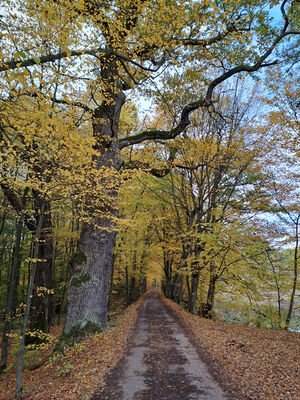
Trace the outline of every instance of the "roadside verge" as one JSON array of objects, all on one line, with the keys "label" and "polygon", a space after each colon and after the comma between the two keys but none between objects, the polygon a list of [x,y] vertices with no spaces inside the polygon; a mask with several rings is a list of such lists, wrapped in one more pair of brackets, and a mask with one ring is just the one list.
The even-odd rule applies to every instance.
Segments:
[{"label": "roadside verge", "polygon": [[230,399],[239,400],[300,400],[300,333],[255,328],[212,321],[188,313],[175,303],[161,296],[162,301],[170,308],[177,317],[201,356],[208,366],[209,371],[213,374],[228,394]]},{"label": "roadside verge", "polygon": [[[144,298],[144,296],[134,304],[128,307],[123,314],[117,317],[114,321],[113,327],[107,329],[100,333],[92,334],[81,341],[66,349],[64,354],[59,353],[55,353],[47,363],[35,370],[24,369],[24,399],[29,400],[88,400],[101,382],[102,377],[117,364],[123,355],[125,351],[135,325],[138,314],[139,307]],[[15,370],[14,369],[0,376],[0,399],[10,400],[15,399]]]}]

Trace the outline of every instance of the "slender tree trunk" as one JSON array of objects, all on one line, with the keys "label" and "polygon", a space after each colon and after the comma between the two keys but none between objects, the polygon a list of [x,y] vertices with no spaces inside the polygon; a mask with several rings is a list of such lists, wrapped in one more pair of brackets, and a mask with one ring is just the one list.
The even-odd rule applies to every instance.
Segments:
[{"label": "slender tree trunk", "polygon": [[178,303],[179,290],[181,277],[182,276],[177,273],[175,274],[174,275],[174,279],[172,283],[172,290],[171,292],[172,300]]},{"label": "slender tree trunk", "polygon": [[196,314],[197,299],[197,295],[199,280],[199,273],[194,273],[192,274],[191,293],[191,306],[190,311],[192,314]]},{"label": "slender tree trunk", "polygon": [[210,276],[208,289],[206,299],[206,303],[202,304],[202,307],[201,314],[203,317],[211,319],[212,317],[212,313],[214,305],[215,293],[216,282],[217,278],[215,273],[216,267],[214,261],[210,261]]},{"label": "slender tree trunk", "polygon": [[173,273],[172,268],[172,263],[173,263],[169,256],[169,255],[165,248],[163,248],[163,269],[164,271],[166,284],[165,289],[165,294],[167,298],[172,299],[172,277]]},{"label": "slender tree trunk", "polygon": [[[55,288],[56,288],[56,281],[57,281],[55,264],[56,258],[57,245],[57,241],[56,239],[54,244],[53,242],[52,264],[52,287]],[[52,296],[51,298],[50,296],[51,306],[51,310],[50,308],[51,316],[49,322],[53,327],[55,323],[56,307],[57,301],[57,297],[56,290]]]},{"label": "slender tree trunk", "polygon": [[203,317],[210,319],[212,318],[213,309],[214,305],[215,293],[216,281],[214,277],[215,276],[211,276],[207,295],[207,299],[206,303],[205,308],[203,311]]},{"label": "slender tree trunk", "polygon": [[[24,304],[25,300],[25,288],[26,276],[26,272],[24,268],[22,278],[22,301]],[[31,251],[30,249],[30,253],[31,255]]]},{"label": "slender tree trunk", "polygon": [[11,329],[11,319],[15,310],[15,308],[17,293],[18,280],[20,264],[20,258],[21,240],[23,228],[23,220],[22,218],[17,222],[16,229],[16,236],[12,259],[12,265],[9,284],[7,296],[7,307],[5,315],[5,318],[2,335],[2,349],[0,365],[1,371],[7,367],[8,345],[8,335]]},{"label": "slender tree trunk", "polygon": [[141,258],[141,267],[140,271],[139,288],[139,295],[141,295],[145,293],[146,291],[146,278],[144,275],[144,263],[147,253],[145,249],[144,248]]},{"label": "slender tree trunk", "polygon": [[[37,264],[35,261],[32,267],[27,294],[26,305],[21,335],[17,365],[16,384],[16,392],[18,397],[22,396],[21,395],[23,385],[22,382],[22,378],[23,360],[25,349],[25,337],[26,331],[28,324],[30,311],[31,301],[35,277],[35,273],[37,268]],[[39,248],[41,236],[41,230],[43,223],[44,211],[45,205],[44,202],[41,206],[41,210],[36,232],[35,239],[33,259],[38,259],[39,255]]]},{"label": "slender tree trunk", "polygon": [[[60,283],[64,283],[63,286],[62,294],[61,295],[59,305],[59,310],[58,314],[57,325],[60,325],[61,321],[62,314],[65,312],[65,299],[67,291],[66,281],[67,282],[68,282],[70,277],[70,267],[71,269],[69,262],[64,269],[65,262],[63,262],[60,278]],[[67,252],[67,245],[66,247],[66,254]]]},{"label": "slender tree trunk", "polygon": [[[5,245],[3,245],[0,254],[0,286],[2,286],[2,270],[1,268],[2,264],[2,260],[5,253]],[[1,236],[4,229],[6,217],[6,215],[4,212],[1,218],[0,229],[0,236]],[[2,206],[5,207],[5,201],[6,199],[4,198]]]},{"label": "slender tree trunk", "polygon": [[[4,212],[1,217],[0,230],[0,235],[2,234],[5,224],[6,217],[6,213]],[[5,197],[2,205],[3,208],[5,208],[6,204],[5,204],[6,202]]]},{"label": "slender tree trunk", "polygon": [[[36,270],[31,304],[29,328],[32,331],[41,330],[48,333],[51,322],[52,314],[52,296],[42,290],[42,296],[38,296],[41,287],[51,291],[53,287],[53,263],[52,259],[53,255],[53,239],[51,236],[53,232],[53,228],[51,218],[51,211],[49,202],[44,202],[44,216],[42,220],[41,233],[40,232],[41,242],[38,248],[39,252],[37,259],[41,260],[36,263],[35,266]],[[36,337],[26,336],[26,344],[36,342]],[[39,221],[39,215],[36,220]]]},{"label": "slender tree trunk", "polygon": [[166,285],[165,288],[165,294],[167,298],[171,299],[171,279],[170,272],[167,265],[166,264],[164,268],[165,278]]},{"label": "slender tree trunk", "polygon": [[145,275],[142,281],[142,293],[145,293],[147,290],[147,279]]},{"label": "slender tree trunk", "polygon": [[129,292],[130,303],[134,302],[136,299],[136,279],[137,261],[137,254],[136,250],[134,250],[132,266],[132,273],[130,285],[130,294]]},{"label": "slender tree trunk", "polygon": [[130,303],[129,298],[129,280],[128,267],[126,264],[125,269],[125,294],[126,300],[126,304],[128,307]]},{"label": "slender tree trunk", "polygon": [[294,266],[293,264],[294,270],[294,274],[292,291],[289,306],[287,317],[286,318],[285,327],[286,331],[289,327],[291,319],[294,306],[294,301],[297,287],[298,273],[298,258],[299,238],[299,232],[300,214],[299,214],[295,222],[295,239],[294,260]]},{"label": "slender tree trunk", "polygon": [[171,299],[171,282],[169,276],[166,276],[166,280],[165,293],[167,298]]},{"label": "slender tree trunk", "polygon": [[111,271],[110,278],[109,290],[108,299],[108,305],[107,307],[109,311],[111,309],[112,299],[113,288],[114,278],[114,267],[116,256],[116,254],[113,254],[113,259]]},{"label": "slender tree trunk", "polygon": [[189,277],[187,274],[186,279],[186,283],[188,294],[188,309],[189,313],[191,309],[192,298],[191,293],[191,289],[190,284]]},{"label": "slender tree trunk", "polygon": [[270,254],[267,251],[267,256],[268,258],[272,269],[275,282],[277,295],[278,314],[278,326],[281,327],[282,318],[281,307],[281,290],[279,282],[277,278],[276,269]]},{"label": "slender tree trunk", "polygon": [[177,293],[177,299],[176,297],[177,304],[181,305],[182,304],[183,294],[183,277],[181,274],[178,281],[179,285]]},{"label": "slender tree trunk", "polygon": [[[112,255],[116,237],[115,228],[110,216],[101,218],[97,218],[95,224],[84,223],[82,229],[78,247],[81,255],[81,260],[72,262],[74,263],[73,275],[70,281],[68,293],[68,308],[64,331],[65,335],[79,334],[79,331],[83,329],[97,329],[105,327],[107,323],[107,301],[109,286],[109,280],[113,259]],[[118,125],[121,108],[125,101],[125,95],[121,92],[117,95],[110,96],[114,99],[114,104],[103,101],[102,106],[97,109],[94,114],[95,118],[94,123],[94,135],[97,139],[97,149],[99,153],[96,165],[98,169],[107,168],[118,170],[121,165],[121,159],[116,146],[116,141],[118,133]],[[112,203],[117,196],[117,187],[113,187],[110,194]],[[109,210],[111,214],[117,216],[117,211],[112,204]],[[111,71],[106,70],[106,78],[109,82]]]}]

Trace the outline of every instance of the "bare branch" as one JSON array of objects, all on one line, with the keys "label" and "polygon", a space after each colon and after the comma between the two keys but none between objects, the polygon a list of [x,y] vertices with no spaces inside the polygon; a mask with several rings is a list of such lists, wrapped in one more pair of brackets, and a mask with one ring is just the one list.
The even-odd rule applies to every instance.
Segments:
[{"label": "bare branch", "polygon": [[54,103],[67,105],[76,107],[81,108],[87,112],[92,113],[93,113],[93,110],[86,105],[81,102],[77,101],[75,102],[62,99],[58,99],[54,97],[50,98],[52,99],[50,100],[54,102]]}]

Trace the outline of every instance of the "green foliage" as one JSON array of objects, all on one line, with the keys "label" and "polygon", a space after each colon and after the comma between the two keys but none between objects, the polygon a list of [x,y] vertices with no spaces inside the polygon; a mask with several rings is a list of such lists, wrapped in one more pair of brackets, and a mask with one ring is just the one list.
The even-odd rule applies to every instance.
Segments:
[{"label": "green foliage", "polygon": [[61,354],[55,354],[55,355],[51,357],[50,361],[54,362],[55,366],[55,370],[58,376],[62,376],[63,377],[69,375],[72,371],[73,367],[70,363],[66,357]]}]

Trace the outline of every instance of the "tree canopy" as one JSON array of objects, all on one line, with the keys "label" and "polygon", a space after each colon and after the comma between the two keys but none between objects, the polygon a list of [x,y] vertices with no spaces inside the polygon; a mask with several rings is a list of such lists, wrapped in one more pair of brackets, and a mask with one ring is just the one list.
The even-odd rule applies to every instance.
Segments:
[{"label": "tree canopy", "polygon": [[[251,310],[258,317],[264,316],[276,327],[290,327],[298,282],[299,209],[296,165],[299,161],[299,130],[296,65],[298,61],[297,40],[299,32],[298,2],[285,0],[227,0],[223,1],[143,0],[3,0],[0,7],[0,160],[1,212],[0,285],[4,323],[1,368],[7,367],[7,338],[19,310],[24,317],[19,363],[18,392],[22,388],[21,374],[24,345],[46,340],[51,325],[66,314],[61,345],[88,331],[103,329],[107,323],[107,302],[111,310],[115,302],[124,296],[127,306],[152,284],[161,284],[167,295],[191,311],[212,319],[218,309],[226,309],[226,302],[239,309],[241,318]],[[260,305],[258,287],[269,288],[277,293],[276,307],[272,298]],[[151,112],[144,111],[147,103],[152,104]],[[278,246],[278,237],[288,248]],[[241,299],[238,305],[232,300],[234,296]]]}]

